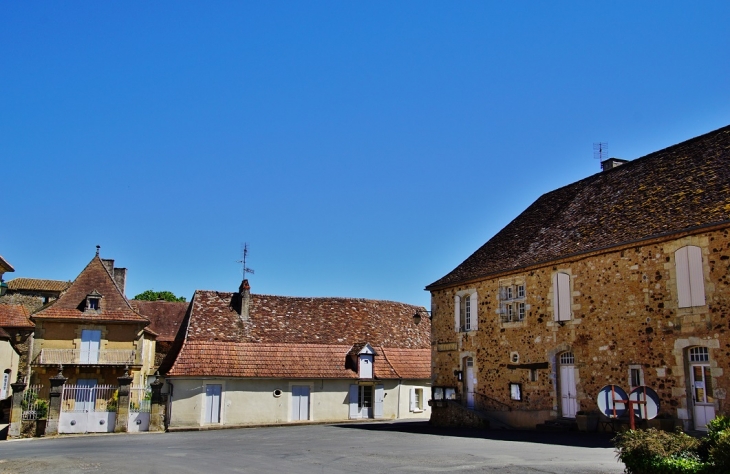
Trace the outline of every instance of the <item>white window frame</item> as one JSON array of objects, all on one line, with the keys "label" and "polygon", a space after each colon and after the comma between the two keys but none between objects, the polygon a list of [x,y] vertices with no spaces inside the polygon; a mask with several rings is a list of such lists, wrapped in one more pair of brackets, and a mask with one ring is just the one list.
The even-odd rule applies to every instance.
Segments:
[{"label": "white window frame", "polygon": [[455,296],[455,332],[465,332],[476,331],[478,328],[478,295],[475,289],[470,289],[457,292]]},{"label": "white window frame", "polygon": [[[644,376],[643,367],[637,364],[629,365],[628,380],[628,384],[633,390],[633,388],[645,385],[644,382]],[[638,385],[633,384],[634,380],[634,374],[637,374],[638,378]]]},{"label": "white window frame", "polygon": [[675,261],[676,279],[678,308],[683,308],[701,306],[705,305],[704,273],[703,266],[702,251],[700,247],[690,245],[682,247],[675,251]]},{"label": "white window frame", "polygon": [[410,388],[410,411],[416,413],[424,412],[423,405],[424,396],[423,398],[424,391],[423,388]]}]

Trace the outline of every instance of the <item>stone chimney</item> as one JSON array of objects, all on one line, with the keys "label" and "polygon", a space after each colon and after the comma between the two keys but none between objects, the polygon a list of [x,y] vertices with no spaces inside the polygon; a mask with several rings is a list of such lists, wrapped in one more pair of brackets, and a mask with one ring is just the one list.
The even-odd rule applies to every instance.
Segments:
[{"label": "stone chimney", "polygon": [[127,269],[125,268],[113,268],[113,276],[114,280],[124,296],[125,293],[126,277]]},{"label": "stone chimney", "polygon": [[242,321],[248,321],[250,314],[250,303],[251,299],[250,290],[250,286],[248,280],[244,279],[241,284],[239,288],[239,294],[241,298],[240,316]]},{"label": "stone chimney", "polygon": [[627,160],[625,160],[617,158],[610,158],[601,162],[602,171],[606,171],[617,167],[621,165],[630,162]]},{"label": "stone chimney", "polygon": [[113,259],[101,259],[102,262],[105,267],[110,274],[111,275],[115,274],[113,272],[114,261]]}]

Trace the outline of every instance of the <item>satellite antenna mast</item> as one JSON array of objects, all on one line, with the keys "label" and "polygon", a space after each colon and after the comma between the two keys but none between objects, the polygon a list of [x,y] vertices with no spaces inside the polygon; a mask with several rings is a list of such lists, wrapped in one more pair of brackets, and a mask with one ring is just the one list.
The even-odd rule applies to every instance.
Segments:
[{"label": "satellite antenna mast", "polygon": [[242,264],[242,279],[245,280],[246,278],[246,273],[254,274],[254,270],[247,267],[246,263],[248,252],[248,247],[247,243],[243,243],[241,252],[242,254],[242,259],[236,262]]},{"label": "satellite antenna mast", "polygon": [[608,143],[604,142],[593,143],[594,160],[595,159],[599,160],[599,165],[604,161],[609,158],[608,153]]}]

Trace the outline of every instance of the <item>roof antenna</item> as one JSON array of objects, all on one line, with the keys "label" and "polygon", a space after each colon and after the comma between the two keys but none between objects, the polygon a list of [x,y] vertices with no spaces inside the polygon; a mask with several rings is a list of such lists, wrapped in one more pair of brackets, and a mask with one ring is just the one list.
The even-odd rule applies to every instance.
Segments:
[{"label": "roof antenna", "polygon": [[594,159],[599,159],[599,164],[608,159],[608,143],[604,142],[593,143],[593,147]]},{"label": "roof antenna", "polygon": [[96,256],[99,256],[100,250],[100,245],[96,245]]},{"label": "roof antenna", "polygon": [[254,274],[254,270],[247,267],[246,263],[248,252],[248,247],[247,243],[243,243],[241,253],[243,259],[236,262],[242,264],[242,280],[246,280],[246,273]]}]

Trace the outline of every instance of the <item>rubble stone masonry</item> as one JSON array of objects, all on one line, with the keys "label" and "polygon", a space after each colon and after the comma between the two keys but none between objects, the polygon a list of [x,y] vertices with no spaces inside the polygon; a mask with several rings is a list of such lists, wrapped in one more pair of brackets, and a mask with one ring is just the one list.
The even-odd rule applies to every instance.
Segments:
[{"label": "rubble stone masonry", "polygon": [[[465,383],[458,380],[457,371],[464,370],[464,357],[473,357],[476,377],[475,392],[510,406],[514,424],[532,426],[546,418],[560,416],[559,355],[570,350],[574,354],[578,410],[595,410],[598,391],[607,384],[615,384],[630,392],[630,368],[640,368],[644,385],[653,388],[660,397],[661,410],[683,420],[686,429],[691,427],[692,403],[687,348],[699,346],[709,348],[712,390],[717,414],[729,411],[725,401],[730,384],[730,342],[728,338],[730,319],[730,228],[726,227],[693,234],[676,235],[560,260],[451,287],[432,290],[433,366],[434,386],[454,386],[463,393]],[[678,309],[675,250],[688,245],[701,248],[706,305]],[[525,284],[525,316],[523,321],[501,322],[499,287],[514,281]],[[478,327],[477,331],[457,332],[455,328],[455,294],[471,288],[478,293]],[[554,322],[553,293],[553,275],[557,272],[569,273],[572,317],[569,321]],[[521,383],[522,401],[510,399],[509,383]]]}]

